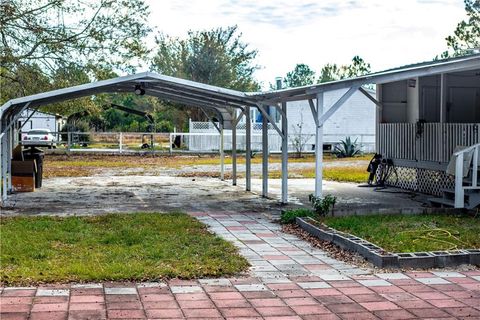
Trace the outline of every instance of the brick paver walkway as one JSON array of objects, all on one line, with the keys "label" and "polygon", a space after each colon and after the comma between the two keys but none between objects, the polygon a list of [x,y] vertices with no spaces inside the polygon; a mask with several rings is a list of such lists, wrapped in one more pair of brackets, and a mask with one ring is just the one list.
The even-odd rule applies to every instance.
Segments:
[{"label": "brick paver walkway", "polygon": [[316,319],[480,319],[480,271],[457,272],[453,271],[373,274],[371,270],[361,269],[330,258],[322,251],[291,235],[282,233],[279,225],[272,223],[261,215],[221,214],[194,214],[202,221],[210,226],[212,230],[224,238],[234,242],[252,265],[250,275],[245,277],[194,280],[190,281],[174,280],[163,283],[118,283],[67,285],[1,289],[1,319],[144,319]]}]

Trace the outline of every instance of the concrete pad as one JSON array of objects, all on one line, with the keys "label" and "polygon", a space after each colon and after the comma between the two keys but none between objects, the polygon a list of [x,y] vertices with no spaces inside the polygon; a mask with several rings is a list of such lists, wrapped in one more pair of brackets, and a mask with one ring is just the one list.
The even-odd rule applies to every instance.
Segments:
[{"label": "concrete pad", "polygon": [[[269,179],[270,199],[261,198],[261,179],[252,179],[252,192],[246,192],[242,185],[244,181],[239,180],[238,186],[232,186],[230,181],[222,181],[212,178],[191,178],[167,176],[103,176],[44,179],[42,188],[32,193],[20,193],[11,195],[0,213],[7,215],[27,215],[50,214],[65,216],[74,214],[89,215],[110,213],[145,212],[165,212],[182,210],[188,212],[208,212],[265,213],[278,215],[281,209],[289,208],[279,204],[281,179]],[[338,200],[335,209],[337,215],[352,213],[360,214],[380,212],[388,213],[411,212],[422,212],[426,209],[421,205],[426,197],[410,195],[395,189],[390,189],[380,192],[375,192],[369,188],[360,188],[355,184],[324,181],[324,193],[336,196]],[[314,179],[289,179],[290,207],[309,206],[308,195],[314,191]],[[218,226],[243,227],[242,221],[219,221]],[[262,225],[250,230],[266,230],[270,225]],[[276,226],[273,231],[278,230],[280,226]],[[259,237],[251,234],[252,239]],[[282,242],[277,243],[280,247]]]}]

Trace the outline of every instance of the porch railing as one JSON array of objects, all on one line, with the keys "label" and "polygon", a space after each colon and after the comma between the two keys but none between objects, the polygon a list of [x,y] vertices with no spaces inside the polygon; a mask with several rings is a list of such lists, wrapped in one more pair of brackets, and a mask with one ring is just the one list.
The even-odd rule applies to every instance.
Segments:
[{"label": "porch railing", "polygon": [[[480,189],[478,186],[478,171],[479,159],[480,143],[476,144],[455,153],[453,154],[456,158],[455,167],[455,208],[465,208],[465,190],[472,189]],[[468,183],[468,185],[464,185],[464,162],[465,156],[473,151],[472,168],[472,178],[471,183]]]},{"label": "porch railing", "polygon": [[449,163],[455,148],[458,146],[471,146],[480,142],[480,123],[474,123],[465,124],[455,123],[385,123],[378,125],[377,132],[377,152],[389,158],[406,160],[436,162],[439,163]]}]

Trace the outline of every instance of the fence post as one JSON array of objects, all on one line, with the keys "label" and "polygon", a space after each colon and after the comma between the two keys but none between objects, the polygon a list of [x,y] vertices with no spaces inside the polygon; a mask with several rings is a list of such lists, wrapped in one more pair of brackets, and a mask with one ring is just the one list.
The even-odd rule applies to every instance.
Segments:
[{"label": "fence post", "polygon": [[170,156],[173,152],[173,145],[172,147],[173,142],[172,137],[173,133],[169,133],[169,150]]},{"label": "fence post", "polygon": [[123,149],[123,132],[120,132],[119,137],[119,152],[122,153]]},{"label": "fence post", "polygon": [[70,151],[71,147],[71,132],[67,132],[67,150],[69,154],[71,150]]}]

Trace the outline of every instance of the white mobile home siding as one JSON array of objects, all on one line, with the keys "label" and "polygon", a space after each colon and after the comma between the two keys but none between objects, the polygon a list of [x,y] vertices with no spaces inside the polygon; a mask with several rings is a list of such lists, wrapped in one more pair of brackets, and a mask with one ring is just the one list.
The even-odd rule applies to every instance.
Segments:
[{"label": "white mobile home siding", "polygon": [[[375,127],[376,105],[360,92],[356,92],[324,125],[324,141],[326,145],[336,145],[347,137],[351,138],[361,144],[361,149],[365,152],[375,152]],[[289,129],[289,151],[297,151],[294,142],[300,132],[299,126],[303,119],[302,133],[304,145],[303,152],[314,152],[315,134],[315,125],[308,101],[288,102],[287,113]],[[212,124],[207,122],[190,122],[189,131],[190,136],[186,137],[190,151],[208,151],[219,150],[219,139],[218,132]],[[273,152],[281,151],[281,138],[269,123],[269,149]],[[324,93],[325,111],[329,109],[347,90],[337,90]],[[261,123],[254,123],[252,127],[252,150],[261,150]],[[237,147],[240,151],[245,149],[245,117],[242,117],[237,130]],[[225,130],[225,150],[231,150],[231,130]],[[257,118],[258,112],[255,108],[251,108],[251,117],[254,122]],[[279,121],[276,126],[282,127]]]},{"label": "white mobile home siding", "polygon": [[[362,144],[362,149],[366,152],[373,152],[375,147],[375,136],[376,108],[375,104],[361,93],[358,91],[328,119],[324,125],[324,144],[335,144],[349,136],[353,139]],[[298,124],[302,123],[303,116],[303,123],[302,134],[315,135],[315,123],[309,106],[308,101],[287,102],[287,114],[289,125],[289,137],[295,136],[295,132],[299,132]],[[342,90],[329,91],[324,93],[324,99],[325,105],[324,112],[328,110],[348,89],[340,89]],[[312,149],[311,144],[307,144],[306,149],[307,151]],[[314,144],[314,138],[312,138],[310,143]],[[370,95],[374,96],[373,91]]]},{"label": "white mobile home siding", "polygon": [[61,122],[57,122],[56,116],[55,115],[39,112],[37,111],[29,120],[28,118],[33,111],[27,108],[22,114],[18,121],[19,121],[22,126],[23,124],[22,131],[28,131],[34,129],[48,129],[52,132],[60,131]]}]

